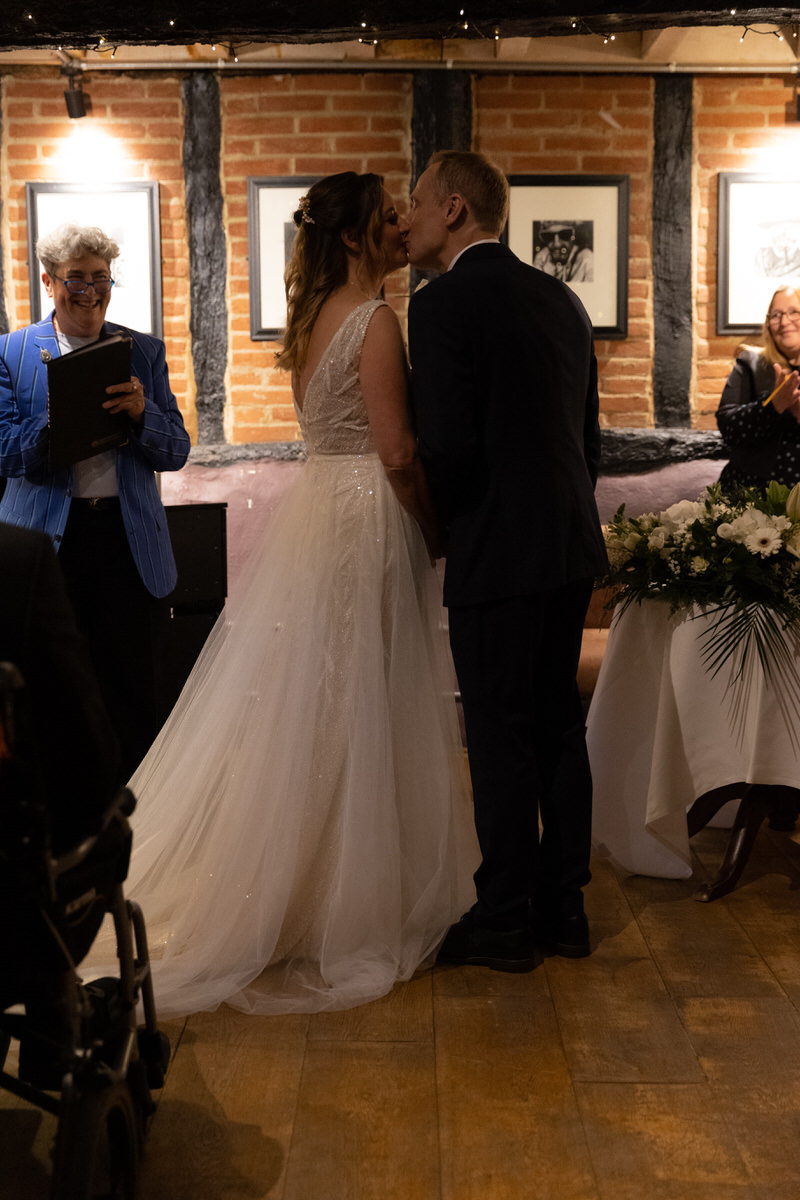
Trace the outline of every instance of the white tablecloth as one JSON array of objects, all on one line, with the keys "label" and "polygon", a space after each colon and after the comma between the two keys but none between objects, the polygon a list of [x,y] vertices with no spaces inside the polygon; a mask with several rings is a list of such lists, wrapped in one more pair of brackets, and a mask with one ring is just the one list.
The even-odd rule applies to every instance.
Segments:
[{"label": "white tablecloth", "polygon": [[800,757],[797,740],[790,738],[775,686],[766,684],[756,660],[746,685],[726,692],[730,671],[727,666],[713,679],[702,662],[698,636],[709,623],[703,615],[691,620],[692,611],[670,617],[668,605],[654,600],[632,605],[612,623],[607,649],[587,719],[587,738],[594,783],[593,840],[596,854],[609,857],[629,872],[682,879],[692,874],[685,812],[696,798],[715,788],[742,782],[800,787]]}]

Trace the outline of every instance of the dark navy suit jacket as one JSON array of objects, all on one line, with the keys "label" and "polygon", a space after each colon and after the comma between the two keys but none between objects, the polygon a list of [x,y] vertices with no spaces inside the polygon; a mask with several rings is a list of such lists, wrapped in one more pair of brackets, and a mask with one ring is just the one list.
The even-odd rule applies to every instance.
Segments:
[{"label": "dark navy suit jacket", "polygon": [[448,271],[417,291],[409,306],[409,342],[415,412],[421,454],[439,511],[448,526],[449,540],[445,576],[445,603],[451,607],[531,595],[599,574],[606,568],[606,556],[594,495],[600,452],[597,375],[590,320],[579,300],[566,285],[524,263],[500,242],[470,246]]},{"label": "dark navy suit jacket", "polygon": [[[73,474],[71,466],[50,470],[47,455],[47,389],[46,356],[57,357],[60,353],[51,315],[46,319],[0,338],[0,475],[8,479],[0,504],[0,522],[47,531],[58,549],[66,525],[72,496]],[[142,425],[131,424],[131,438],[116,451],[117,480],[123,519],[133,559],[145,585],[154,596],[165,596],[174,589],[177,573],[164,511],[158,492],[154,472],[181,469],[189,455],[190,441],[169,384],[164,343],[154,337],[106,322],[101,337],[119,331],[132,338],[132,373],[142,381],[146,402]]]}]

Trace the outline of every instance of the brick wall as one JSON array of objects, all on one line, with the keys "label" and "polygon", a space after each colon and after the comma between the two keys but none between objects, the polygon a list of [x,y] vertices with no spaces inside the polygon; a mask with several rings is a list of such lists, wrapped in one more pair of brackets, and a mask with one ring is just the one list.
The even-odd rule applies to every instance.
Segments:
[{"label": "brick wall", "polygon": [[[222,136],[222,178],[230,263],[230,330],[229,399],[225,426],[229,443],[292,440],[298,436],[287,373],[273,369],[276,344],[250,341],[246,180],[248,176],[315,176],[346,170],[383,173],[388,191],[398,200],[407,198],[410,161],[411,79],[405,75],[354,75],[342,74],[223,78],[221,82]],[[408,289],[408,270],[391,279],[386,294],[397,310],[402,310]]]},{"label": "brick wall", "polygon": [[[2,78],[3,136],[0,176],[3,203],[6,298],[10,328],[18,328],[30,321],[25,182],[46,181],[86,183],[138,179],[159,181],[164,331],[171,385],[191,432],[195,428],[193,375],[187,325],[189,297],[182,159],[183,117],[179,78],[144,74],[129,77],[100,72],[83,80],[91,99],[91,117],[69,120],[62,95],[67,81],[52,72],[31,69]],[[93,154],[92,139],[113,139]],[[113,293],[107,316],[114,320]]]},{"label": "brick wall", "polygon": [[650,222],[652,161],[653,80],[645,76],[500,76],[495,74],[479,78],[476,83],[475,148],[487,154],[508,174],[629,174],[630,200],[628,338],[621,340],[597,341],[602,424],[606,427],[649,427],[653,426],[652,367],[652,286]]},{"label": "brick wall", "polygon": [[[229,352],[225,428],[229,442],[283,441],[298,438],[287,378],[273,369],[275,345],[250,341],[246,178],[255,175],[316,175],[343,169],[384,172],[389,190],[403,203],[407,197],[410,169],[411,75],[320,73],[291,76],[221,75],[222,177],[228,245]],[[3,112],[0,164],[6,303],[12,329],[29,321],[25,182],[30,181],[150,179],[159,183],[165,337],[173,387],[190,429],[195,429],[194,386],[188,330],[189,290],[183,183],[181,77],[177,74],[96,72],[82,78],[93,105],[89,119],[69,121],[62,97],[66,80],[50,68],[18,68],[0,77]],[[602,423],[607,427],[652,426],[652,280],[650,223],[654,84],[649,76],[487,75],[475,79],[475,144],[511,174],[629,174],[631,182],[629,337],[598,342]],[[795,160],[794,90],[787,76],[698,76],[694,82],[694,344],[693,425],[709,428],[738,340],[715,335],[717,172],[724,170],[774,170]],[[389,298],[402,315],[408,292],[407,271],[390,280]],[[84,163],[79,154],[81,141],[102,134],[113,140]]]},{"label": "brick wall", "polygon": [[[696,306],[694,330],[695,382],[693,393],[696,426],[715,429],[714,414],[740,338],[716,335],[717,204],[718,200],[717,173],[723,171],[763,171],[770,174],[797,173],[798,129],[794,77],[785,76],[755,76],[738,79],[724,76],[698,76],[694,82],[695,223],[694,286]],[[760,338],[751,336],[744,340],[760,344]]]}]

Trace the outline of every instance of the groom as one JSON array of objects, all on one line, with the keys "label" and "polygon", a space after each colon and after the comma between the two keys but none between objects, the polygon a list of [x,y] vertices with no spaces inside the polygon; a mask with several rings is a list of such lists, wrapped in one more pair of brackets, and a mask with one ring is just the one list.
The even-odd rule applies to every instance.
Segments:
[{"label": "groom", "polygon": [[453,654],[463,701],[481,864],[476,873],[477,903],[446,936],[439,959],[518,972],[533,968],[535,946],[579,958],[591,952],[581,889],[590,880],[591,779],[576,679],[583,623],[595,576],[607,567],[594,493],[600,449],[596,368],[590,320],[575,294],[562,283],[524,263],[498,240],[507,218],[508,186],[504,174],[479,154],[452,151],[435,154],[413,191],[406,239],[410,263],[442,274],[413,296],[409,310],[409,342],[420,451],[449,540],[444,588]]}]

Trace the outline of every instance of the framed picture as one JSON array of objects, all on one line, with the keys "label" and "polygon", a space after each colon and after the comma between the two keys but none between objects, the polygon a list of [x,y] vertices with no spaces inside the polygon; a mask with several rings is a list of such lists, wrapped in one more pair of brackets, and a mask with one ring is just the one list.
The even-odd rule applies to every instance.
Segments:
[{"label": "framed picture", "polygon": [[509,246],[522,260],[564,281],[581,299],[590,317],[596,337],[621,339],[627,337],[628,280],[629,175],[545,175],[509,175],[510,201],[506,239]]},{"label": "framed picture", "polygon": [[31,321],[37,321],[53,307],[41,280],[42,270],[35,249],[38,238],[64,222],[73,221],[85,226],[97,226],[120,245],[120,255],[112,264],[112,274],[115,281],[108,312],[109,320],[158,337],[163,336],[159,207],[158,184],[149,180],[94,184],[33,182],[26,184]]},{"label": "framed picture", "polygon": [[770,299],[781,283],[800,279],[800,177],[790,178],[758,173],[724,172],[718,175],[718,240],[716,334],[744,335],[760,332]]},{"label": "framed picture", "polygon": [[284,272],[290,257],[297,228],[292,220],[300,198],[319,177],[285,177],[248,177],[247,184],[251,340],[281,340],[286,321],[286,302],[284,282]]}]

